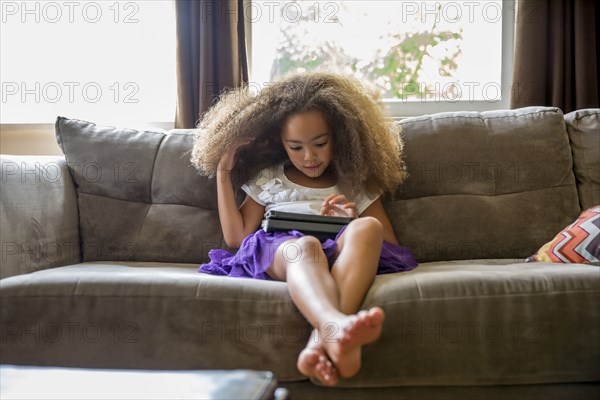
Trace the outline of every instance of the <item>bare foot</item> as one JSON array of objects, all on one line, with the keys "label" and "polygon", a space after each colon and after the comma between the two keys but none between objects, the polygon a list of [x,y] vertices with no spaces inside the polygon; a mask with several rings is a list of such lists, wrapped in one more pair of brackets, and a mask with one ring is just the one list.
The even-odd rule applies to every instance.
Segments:
[{"label": "bare foot", "polygon": [[310,378],[314,378],[324,385],[332,386],[338,383],[339,378],[338,373],[333,363],[329,360],[321,343],[318,343],[315,339],[315,335],[319,334],[314,330],[306,347],[300,354],[298,358],[297,365],[298,370],[304,375]]},{"label": "bare foot", "polygon": [[340,342],[344,347],[351,348],[368,344],[377,340],[381,334],[384,318],[385,317],[382,309],[378,307],[374,307],[369,310],[363,310],[357,313],[346,325],[342,327],[343,335],[340,339]]},{"label": "bare foot", "polygon": [[362,346],[373,342],[377,340],[381,334],[383,324],[384,316],[383,310],[378,307],[374,307],[367,311],[362,311],[355,315],[351,315],[341,321],[338,326],[340,327],[333,335],[326,332],[319,332],[325,335],[322,341],[325,350],[333,362],[340,376],[345,378],[353,376],[360,370],[361,364],[361,354]]}]

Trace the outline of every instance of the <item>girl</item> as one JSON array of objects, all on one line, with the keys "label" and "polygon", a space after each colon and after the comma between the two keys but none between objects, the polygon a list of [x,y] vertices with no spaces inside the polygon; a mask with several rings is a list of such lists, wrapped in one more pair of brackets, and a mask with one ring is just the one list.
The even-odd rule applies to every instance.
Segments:
[{"label": "girl", "polygon": [[[299,355],[297,365],[300,372],[327,385],[335,385],[340,377],[351,377],[360,370],[362,346],[374,342],[380,335],[385,314],[379,306],[358,312],[361,304],[376,275],[413,269],[417,264],[410,252],[399,245],[380,198],[383,193],[392,193],[405,177],[401,156],[402,142],[392,124],[387,122],[379,106],[354,79],[323,73],[310,73],[290,77],[267,87],[254,97],[244,88],[228,92],[203,116],[192,154],[192,162],[202,173],[217,177],[218,210],[225,243],[239,251],[234,255],[224,250],[209,251],[210,263],[200,266],[200,272],[224,275],[286,281],[292,301],[315,328],[306,347]],[[333,239],[320,240],[297,231],[266,233],[260,228],[264,213],[272,209],[326,215],[350,216],[356,218]],[[239,208],[236,203],[234,187],[241,182],[246,196]]]}]

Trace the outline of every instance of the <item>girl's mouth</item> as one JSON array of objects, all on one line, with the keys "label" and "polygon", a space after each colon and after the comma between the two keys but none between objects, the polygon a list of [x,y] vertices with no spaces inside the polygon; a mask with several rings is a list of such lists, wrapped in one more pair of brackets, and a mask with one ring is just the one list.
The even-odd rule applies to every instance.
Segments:
[{"label": "girl's mouth", "polygon": [[310,170],[314,170],[313,171],[319,168],[319,165],[315,165],[317,166],[307,166],[303,168]]}]

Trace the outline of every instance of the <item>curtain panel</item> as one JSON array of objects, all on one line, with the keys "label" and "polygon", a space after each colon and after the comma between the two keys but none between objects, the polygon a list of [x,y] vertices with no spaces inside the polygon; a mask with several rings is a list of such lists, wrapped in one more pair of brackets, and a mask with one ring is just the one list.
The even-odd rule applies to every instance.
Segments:
[{"label": "curtain panel", "polygon": [[214,103],[222,90],[239,86],[248,82],[248,71],[244,27],[243,0],[175,0],[176,18],[177,56],[177,105],[175,121],[175,128],[195,128],[203,113]]},{"label": "curtain panel", "polygon": [[511,108],[539,105],[560,107],[564,113],[578,109],[598,107],[599,91],[598,69],[599,65],[599,5],[593,0],[519,0],[516,29],[515,56],[511,97]]}]

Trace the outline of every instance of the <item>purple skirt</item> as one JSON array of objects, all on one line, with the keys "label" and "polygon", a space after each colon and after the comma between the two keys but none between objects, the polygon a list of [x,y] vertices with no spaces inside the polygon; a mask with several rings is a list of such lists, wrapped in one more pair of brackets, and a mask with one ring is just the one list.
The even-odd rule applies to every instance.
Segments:
[{"label": "purple skirt", "polygon": [[[210,263],[200,265],[199,272],[225,276],[253,278],[257,279],[272,280],[266,273],[273,261],[275,253],[280,244],[290,239],[304,237],[303,233],[296,231],[268,233],[261,229],[253,234],[246,236],[236,254],[220,249],[209,250]],[[395,245],[384,241],[378,267],[377,274],[384,274],[409,271],[413,269],[418,265],[411,252],[403,246]],[[335,239],[326,239],[320,243],[324,253],[331,265],[337,249],[336,241],[345,229],[345,226],[337,235]],[[289,248],[284,248],[285,255],[289,260],[298,257],[299,249],[291,244]]]}]

